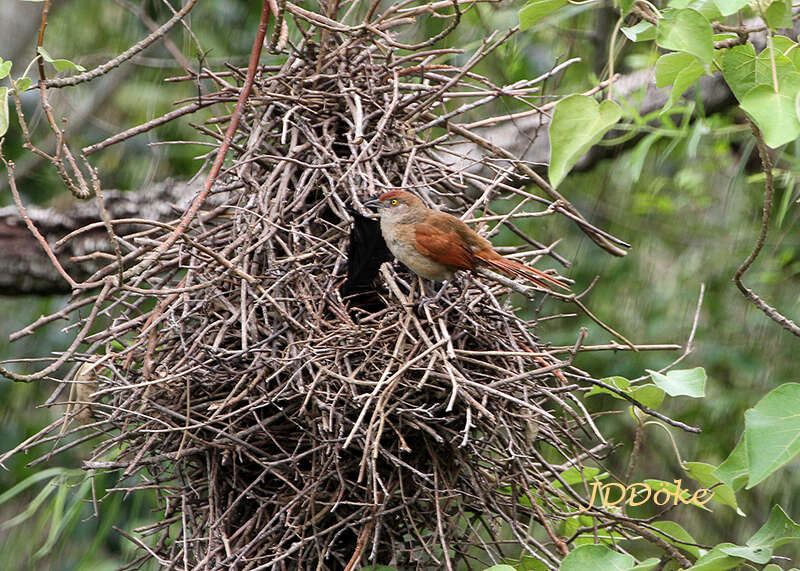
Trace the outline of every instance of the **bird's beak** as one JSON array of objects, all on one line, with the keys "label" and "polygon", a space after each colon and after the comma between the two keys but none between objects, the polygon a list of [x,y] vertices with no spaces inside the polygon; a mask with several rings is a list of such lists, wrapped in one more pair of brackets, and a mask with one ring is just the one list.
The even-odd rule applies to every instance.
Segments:
[{"label": "bird's beak", "polygon": [[385,208],[385,204],[376,199],[372,199],[364,202],[364,206],[367,208],[377,212],[378,211],[383,208]]}]

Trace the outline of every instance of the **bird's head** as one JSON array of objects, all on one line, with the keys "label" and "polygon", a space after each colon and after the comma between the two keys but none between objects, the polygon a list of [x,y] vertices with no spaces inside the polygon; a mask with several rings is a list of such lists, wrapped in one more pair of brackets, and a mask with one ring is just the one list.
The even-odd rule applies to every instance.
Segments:
[{"label": "bird's head", "polygon": [[382,194],[375,199],[369,200],[364,203],[366,207],[374,210],[382,214],[391,212],[393,214],[405,214],[420,208],[425,208],[421,200],[416,196],[408,192],[401,190],[391,190]]}]

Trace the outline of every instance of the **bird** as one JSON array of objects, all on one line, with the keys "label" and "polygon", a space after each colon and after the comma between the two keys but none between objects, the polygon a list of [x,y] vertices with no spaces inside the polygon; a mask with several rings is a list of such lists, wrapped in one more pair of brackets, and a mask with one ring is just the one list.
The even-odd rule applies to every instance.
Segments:
[{"label": "bird", "polygon": [[490,241],[480,235],[460,219],[450,214],[429,208],[415,194],[399,189],[393,189],[365,202],[364,206],[379,212],[381,233],[391,253],[401,262],[419,276],[438,282],[444,282],[444,286],[431,301],[437,301],[457,270],[472,271],[480,267],[486,267],[527,281],[550,292],[552,286],[569,291],[566,285],[549,274],[504,257],[495,251]]}]

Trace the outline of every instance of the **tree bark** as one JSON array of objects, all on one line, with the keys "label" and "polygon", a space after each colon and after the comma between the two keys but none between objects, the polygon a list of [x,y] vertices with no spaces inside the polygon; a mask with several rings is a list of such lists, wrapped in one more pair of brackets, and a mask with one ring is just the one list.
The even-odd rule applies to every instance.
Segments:
[{"label": "tree bark", "polygon": [[[70,293],[70,286],[55,269],[39,243],[28,229],[16,206],[8,206],[0,209],[0,295],[49,295]],[[141,218],[165,222],[177,218],[193,195],[197,187],[174,181],[166,181],[138,191],[107,190],[103,192],[105,205],[112,219]],[[74,201],[66,210],[56,208],[26,207],[28,216],[53,249],[57,240],[78,228],[101,220],[96,201]],[[104,259],[96,260],[76,258],[98,251],[112,252],[105,226],[100,226],[75,237],[55,252],[64,269],[76,280],[82,280],[108,262]],[[124,233],[136,225],[116,226],[117,233]]]}]

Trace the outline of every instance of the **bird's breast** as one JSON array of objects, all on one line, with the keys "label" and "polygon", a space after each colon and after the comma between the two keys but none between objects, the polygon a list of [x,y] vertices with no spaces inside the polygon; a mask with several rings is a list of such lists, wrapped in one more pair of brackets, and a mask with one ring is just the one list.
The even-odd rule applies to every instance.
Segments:
[{"label": "bird's breast", "polygon": [[415,245],[415,231],[413,225],[393,223],[382,217],[381,222],[381,230],[387,246],[394,256],[411,270],[422,277],[436,281],[443,281],[452,279],[454,272],[446,266],[432,260],[427,256],[418,251]]}]

